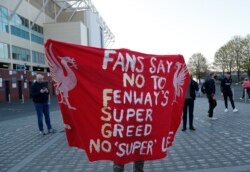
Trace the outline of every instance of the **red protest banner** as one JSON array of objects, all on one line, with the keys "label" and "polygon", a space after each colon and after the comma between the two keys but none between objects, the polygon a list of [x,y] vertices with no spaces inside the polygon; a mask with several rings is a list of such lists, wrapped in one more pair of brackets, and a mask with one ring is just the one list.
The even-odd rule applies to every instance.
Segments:
[{"label": "red protest banner", "polygon": [[47,60],[51,73],[62,114],[69,146],[77,147],[85,150],[90,161],[103,160],[111,160],[117,163],[122,164],[138,160],[152,160],[162,158],[166,156],[168,147],[172,145],[173,140],[181,120],[183,105],[189,78],[189,74],[184,59],[181,55],[155,55],[145,54],[125,49],[105,49],[83,46],[60,42],[52,40],[48,40],[45,46]]}]

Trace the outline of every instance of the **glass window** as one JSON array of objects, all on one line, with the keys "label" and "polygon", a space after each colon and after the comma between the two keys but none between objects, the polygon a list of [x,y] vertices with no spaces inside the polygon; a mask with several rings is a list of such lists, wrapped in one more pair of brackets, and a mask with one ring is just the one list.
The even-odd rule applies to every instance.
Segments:
[{"label": "glass window", "polygon": [[36,63],[45,64],[45,59],[44,54],[39,52],[33,51],[32,52],[32,57],[33,63]]},{"label": "glass window", "polygon": [[[44,41],[43,31],[43,27],[39,26],[40,25],[34,24],[32,27],[32,34],[30,39],[30,37],[29,31],[30,33],[30,28],[29,28],[32,24],[32,22],[18,14],[14,14],[11,21],[10,28],[11,34],[25,39],[30,40],[36,43],[41,44],[43,45]],[[1,6],[0,7],[0,31],[9,32],[8,21],[8,10],[5,8]]]},{"label": "glass window", "polygon": [[[34,24],[32,28],[32,30],[38,33],[43,35],[43,27],[40,26],[36,24]],[[32,26],[32,22],[30,22],[31,24]]]},{"label": "glass window", "polygon": [[18,54],[14,52],[13,51],[12,56],[14,60],[18,60]]},{"label": "glass window", "polygon": [[29,20],[17,14],[14,14],[12,19],[11,22],[11,34],[25,39],[30,40],[29,31]]},{"label": "glass window", "polygon": [[4,46],[3,45],[5,44],[1,43],[0,44],[0,58],[4,58]]},{"label": "glass window", "polygon": [[0,20],[0,32],[1,32],[5,31],[3,30],[4,26],[2,22]]},{"label": "glass window", "polygon": [[0,32],[8,32],[8,10],[4,7],[0,5]]},{"label": "glass window", "polygon": [[20,26],[22,23],[22,21],[20,17],[16,14],[14,14],[12,18],[12,19],[11,23],[16,26]]},{"label": "glass window", "polygon": [[31,35],[31,39],[34,43],[35,42],[39,44],[42,44],[43,46],[44,40],[42,36],[38,36],[34,34]]},{"label": "glass window", "polygon": [[30,61],[30,51],[27,49],[22,48],[14,46],[12,46],[12,53],[13,59],[17,60],[26,61]]},{"label": "glass window", "polygon": [[8,12],[7,8],[6,8],[2,6],[0,6],[0,12],[2,16],[3,17],[7,19],[8,19]]},{"label": "glass window", "polygon": [[9,51],[10,53],[9,45],[4,43],[0,43],[0,58],[2,58],[6,59],[10,58],[10,54]]},{"label": "glass window", "polygon": [[30,36],[29,38],[29,32],[26,31],[18,27],[12,25],[11,28],[11,34],[25,39],[29,40]]},{"label": "glass window", "polygon": [[28,28],[29,28],[29,22],[26,18],[24,25]]}]

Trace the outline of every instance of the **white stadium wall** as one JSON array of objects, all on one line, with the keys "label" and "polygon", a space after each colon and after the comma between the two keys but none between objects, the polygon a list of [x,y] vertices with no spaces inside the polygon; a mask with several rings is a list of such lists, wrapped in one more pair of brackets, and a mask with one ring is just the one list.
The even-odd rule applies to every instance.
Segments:
[{"label": "white stadium wall", "polygon": [[88,10],[86,11],[85,12],[86,16],[85,16],[89,34],[88,33],[89,38],[88,36],[89,42],[89,46],[100,47],[102,47],[102,39],[104,38],[101,38],[100,27],[101,27],[99,22],[98,15]]},{"label": "white stadium wall", "polygon": [[84,45],[88,45],[87,34],[87,29],[85,25],[80,22],[70,22],[68,23],[45,23],[44,25],[44,29],[45,41],[48,39],[52,39],[60,41],[78,44]]}]

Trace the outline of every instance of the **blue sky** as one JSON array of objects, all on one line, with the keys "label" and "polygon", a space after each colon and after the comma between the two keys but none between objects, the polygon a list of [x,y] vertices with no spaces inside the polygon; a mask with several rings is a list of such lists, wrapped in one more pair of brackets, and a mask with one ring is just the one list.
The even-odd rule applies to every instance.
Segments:
[{"label": "blue sky", "polygon": [[195,53],[199,52],[203,54],[210,63],[213,61],[214,55],[217,50],[234,36],[239,35],[244,37],[248,34],[250,34],[250,0],[92,0],[92,2],[96,7],[102,17],[112,31],[115,36],[116,41],[111,48],[127,48],[133,50],[151,54],[181,54],[184,56],[186,61]]}]

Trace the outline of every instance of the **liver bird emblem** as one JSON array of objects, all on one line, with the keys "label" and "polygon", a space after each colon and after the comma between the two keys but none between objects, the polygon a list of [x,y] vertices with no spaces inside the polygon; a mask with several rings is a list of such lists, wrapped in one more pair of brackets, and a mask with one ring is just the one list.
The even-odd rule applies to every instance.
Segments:
[{"label": "liver bird emblem", "polygon": [[75,75],[71,68],[73,68],[77,69],[77,66],[74,58],[68,57],[59,57],[60,60],[57,59],[54,54],[52,50],[52,44],[50,44],[48,48],[45,51],[47,57],[47,61],[51,71],[51,75],[54,82],[55,92],[56,90],[56,95],[59,95],[58,102],[64,104],[70,109],[76,110],[76,108],[71,105],[69,99],[69,91],[73,89],[76,85],[77,84],[77,80]]},{"label": "liver bird emblem", "polygon": [[175,63],[176,69],[173,80],[173,84],[175,91],[174,99],[173,103],[178,101],[176,101],[177,96],[180,97],[183,92],[183,88],[182,88],[184,84],[184,80],[186,79],[188,72],[188,71],[187,67],[183,64],[179,62],[177,62]]}]

